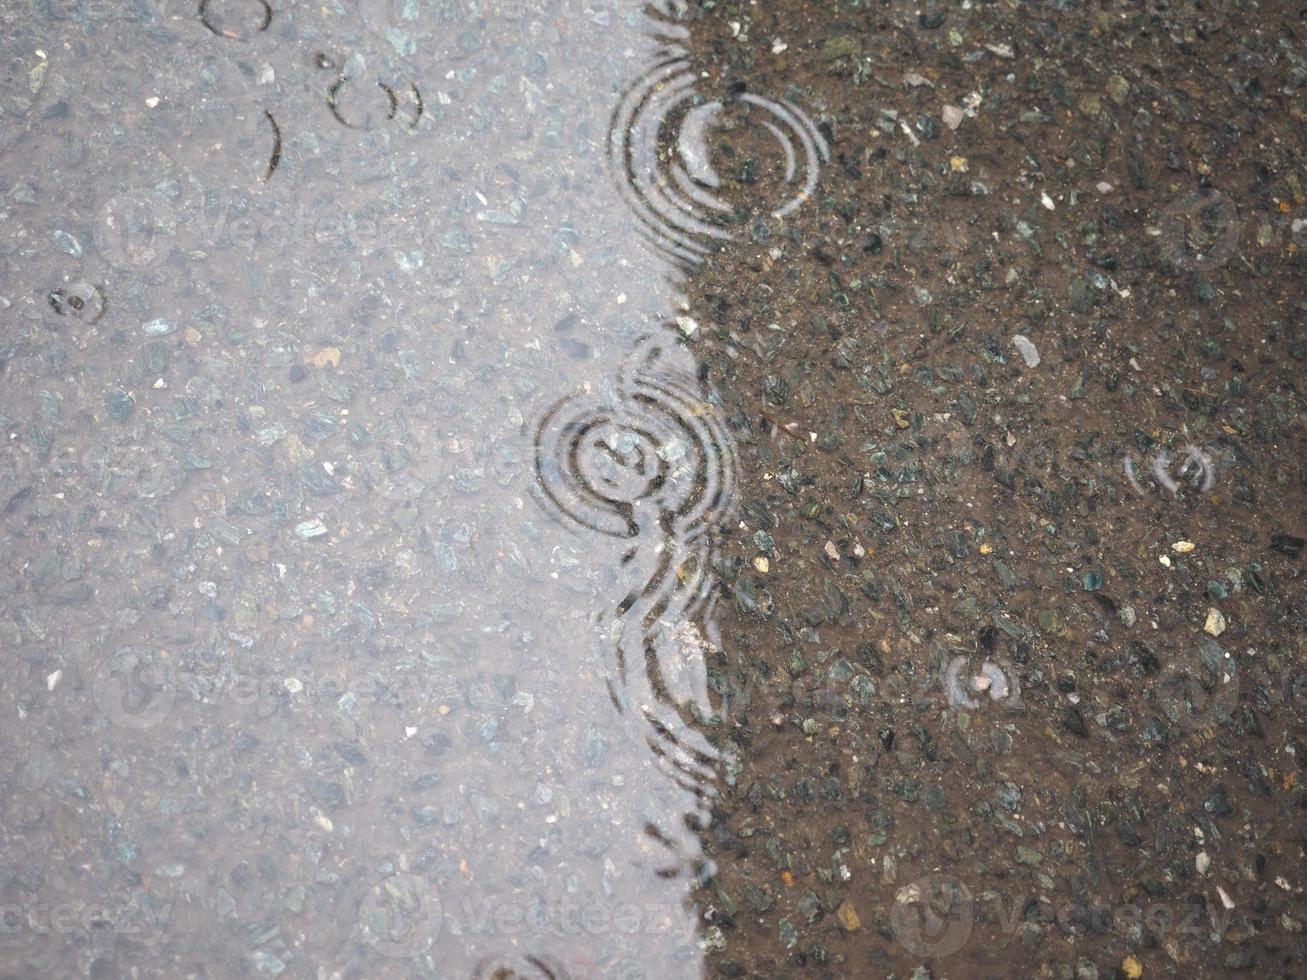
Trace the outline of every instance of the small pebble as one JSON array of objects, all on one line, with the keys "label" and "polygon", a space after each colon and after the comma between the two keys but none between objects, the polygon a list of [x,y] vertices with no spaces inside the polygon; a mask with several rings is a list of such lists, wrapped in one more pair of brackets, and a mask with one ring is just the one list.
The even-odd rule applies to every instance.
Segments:
[{"label": "small pebble", "polygon": [[1032,368],[1037,366],[1041,363],[1041,358],[1035,345],[1027,338],[1020,334],[1015,334],[1012,339],[1015,346],[1025,361],[1028,367]]},{"label": "small pebble", "polygon": [[168,320],[160,318],[156,318],[144,324],[143,331],[150,336],[165,336],[173,333],[176,329],[176,325]]},{"label": "small pebble", "polygon": [[312,519],[297,524],[294,530],[295,534],[303,540],[309,540],[329,534],[328,530],[321,520],[317,519]]},{"label": "small pebble", "polygon": [[79,241],[73,236],[67,232],[62,230],[55,230],[54,235],[55,246],[58,250],[74,258],[80,258],[83,253],[83,249]]},{"label": "small pebble", "polygon": [[1301,557],[1307,542],[1303,538],[1283,533],[1273,534],[1271,541],[1271,546],[1274,551],[1293,557]]}]

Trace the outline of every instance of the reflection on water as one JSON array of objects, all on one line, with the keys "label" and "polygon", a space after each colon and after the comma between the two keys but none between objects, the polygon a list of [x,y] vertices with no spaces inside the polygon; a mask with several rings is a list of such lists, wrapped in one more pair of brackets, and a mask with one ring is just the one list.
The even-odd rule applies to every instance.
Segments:
[{"label": "reflection on water", "polygon": [[[596,536],[625,539],[615,578],[624,594],[614,609],[598,609],[593,619],[613,657],[608,683],[614,705],[623,713],[632,708],[649,724],[649,746],[668,764],[668,776],[700,800],[705,821],[716,753],[687,721],[710,716],[705,659],[707,650],[699,625],[714,635],[711,612],[715,586],[712,570],[714,532],[730,515],[735,464],[731,439],[720,418],[720,408],[705,400],[703,386],[692,377],[662,368],[663,350],[654,348],[635,371],[619,373],[607,390],[581,392],[563,399],[543,415],[536,435],[536,473],[541,497],[559,520]],[[651,831],[675,853],[694,846],[692,841],[679,845],[656,826]]]},{"label": "reflection on water", "polygon": [[[826,143],[794,104],[741,90],[715,94],[674,43],[689,36],[675,11],[583,10],[543,3],[498,9],[209,1],[195,6],[52,4],[5,14],[2,157],[6,220],[0,407],[11,455],[0,480],[6,543],[0,640],[17,669],[2,685],[11,792],[2,802],[8,920],[2,957],[24,976],[178,976],[676,977],[702,972],[690,891],[704,871],[698,846],[720,764],[704,661],[721,642],[713,623],[715,539],[732,518],[736,450],[719,401],[699,373],[694,312],[683,307],[680,265],[731,239],[745,222],[779,219],[812,194]],[[31,924],[56,904],[81,910],[58,936]]]}]

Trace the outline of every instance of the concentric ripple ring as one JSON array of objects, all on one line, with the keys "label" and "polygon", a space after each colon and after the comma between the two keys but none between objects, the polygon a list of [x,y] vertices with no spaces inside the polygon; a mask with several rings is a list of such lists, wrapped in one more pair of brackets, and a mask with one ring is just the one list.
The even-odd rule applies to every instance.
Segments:
[{"label": "concentric ripple ring", "polygon": [[642,233],[655,247],[683,265],[694,266],[713,249],[713,243],[733,240],[732,226],[744,209],[723,197],[724,183],[713,167],[710,140],[728,106],[741,109],[770,134],[783,161],[784,199],[768,211],[773,218],[783,218],[811,198],[816,188],[821,165],[829,160],[829,146],[819,130],[797,106],[745,91],[709,100],[699,93],[700,80],[680,47],[674,45],[664,48],[655,64],[625,91],[610,120],[609,158],[620,193],[635,215]]},{"label": "concentric ripple ring", "polygon": [[675,374],[643,369],[619,380],[616,391],[600,399],[581,392],[558,401],[543,417],[537,429],[535,463],[538,488],[553,514],[569,524],[611,537],[633,539],[659,530],[684,545],[699,539],[731,498],[735,469],[730,440],[714,407],[697,394],[693,381]]}]

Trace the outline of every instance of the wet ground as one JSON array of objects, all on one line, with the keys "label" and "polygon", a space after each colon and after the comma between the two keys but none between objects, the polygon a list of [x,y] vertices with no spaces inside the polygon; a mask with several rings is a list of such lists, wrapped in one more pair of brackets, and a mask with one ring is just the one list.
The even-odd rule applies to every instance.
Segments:
[{"label": "wet ground", "polygon": [[620,978],[1305,976],[1307,404],[1307,20],[1297,4],[1194,0],[641,6],[616,2],[9,0],[0,5],[0,388],[2,513],[0,734],[0,977]]}]

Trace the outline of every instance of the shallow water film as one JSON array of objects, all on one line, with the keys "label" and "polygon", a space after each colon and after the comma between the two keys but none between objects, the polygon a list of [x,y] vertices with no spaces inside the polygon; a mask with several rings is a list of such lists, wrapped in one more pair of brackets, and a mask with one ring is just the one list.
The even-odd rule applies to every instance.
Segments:
[{"label": "shallow water film", "polygon": [[1307,12],[1290,0],[850,0],[733,4],[710,0],[0,0],[0,655],[0,978],[624,979],[1305,977],[1307,972]]}]

